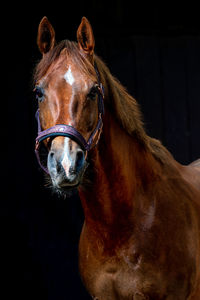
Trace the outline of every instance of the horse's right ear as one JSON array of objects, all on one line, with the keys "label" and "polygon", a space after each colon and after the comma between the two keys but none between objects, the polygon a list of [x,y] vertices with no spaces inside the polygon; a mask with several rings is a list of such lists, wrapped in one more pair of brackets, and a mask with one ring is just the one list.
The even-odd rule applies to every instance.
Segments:
[{"label": "horse's right ear", "polygon": [[38,47],[40,51],[43,55],[53,48],[55,45],[55,32],[53,27],[49,21],[48,21],[47,17],[43,17],[40,23],[38,28],[37,43]]}]

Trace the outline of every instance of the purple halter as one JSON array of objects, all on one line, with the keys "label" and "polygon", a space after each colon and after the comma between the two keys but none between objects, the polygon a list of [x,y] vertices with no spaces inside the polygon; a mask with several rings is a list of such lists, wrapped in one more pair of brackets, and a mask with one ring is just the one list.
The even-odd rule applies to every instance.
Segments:
[{"label": "purple halter", "polygon": [[[40,151],[40,146],[42,141],[50,137],[61,136],[69,137],[70,138],[78,143],[86,153],[93,147],[97,145],[103,125],[102,118],[103,113],[104,115],[104,101],[103,103],[104,95],[104,89],[102,84],[100,81],[100,76],[97,68],[95,64],[95,70],[97,75],[98,81],[98,91],[99,89],[98,98],[98,120],[96,128],[94,129],[87,142],[85,139],[81,134],[81,133],[71,126],[66,124],[58,124],[54,126],[42,131],[39,116],[39,108],[36,113],[36,117],[38,124],[38,135],[36,139],[35,149],[35,153],[39,164],[42,169],[48,174],[49,174],[48,168],[41,162]],[[96,135],[99,131],[99,134],[95,143],[94,145],[94,139]]]}]

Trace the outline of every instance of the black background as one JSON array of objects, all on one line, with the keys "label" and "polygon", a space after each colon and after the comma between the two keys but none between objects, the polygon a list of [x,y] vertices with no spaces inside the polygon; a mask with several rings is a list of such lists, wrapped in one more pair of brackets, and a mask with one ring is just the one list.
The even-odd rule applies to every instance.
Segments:
[{"label": "black background", "polygon": [[0,299],[10,299],[16,297],[23,299],[63,300],[68,299],[90,299],[81,282],[78,271],[78,242],[83,219],[82,209],[77,194],[69,199],[57,198],[49,189],[44,187],[45,181],[34,156],[34,140],[37,128],[34,116],[37,105],[32,96],[32,75],[35,64],[40,58],[36,43],[37,27],[42,17],[46,14],[55,29],[57,42],[63,39],[76,39],[76,31],[83,15],[87,16],[93,27],[96,40],[96,52],[104,59],[114,75],[123,83],[140,104],[144,115],[146,129],[149,134],[160,139],[180,162],[186,164],[200,156],[199,125],[200,103],[200,20],[198,7],[181,3],[181,5],[160,4],[155,5],[151,2],[128,2],[120,0],[114,1],[77,1],[63,2],[57,1],[41,2],[3,3],[1,9],[1,85],[1,176],[0,227],[0,270],[1,274],[0,289]]}]

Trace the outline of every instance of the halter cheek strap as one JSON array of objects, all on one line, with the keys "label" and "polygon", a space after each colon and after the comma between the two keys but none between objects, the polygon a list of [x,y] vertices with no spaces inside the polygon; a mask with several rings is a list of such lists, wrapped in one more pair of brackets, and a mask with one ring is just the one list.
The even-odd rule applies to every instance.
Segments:
[{"label": "halter cheek strap", "polygon": [[99,87],[98,100],[98,121],[96,126],[94,130],[87,141],[85,139],[78,130],[71,126],[66,124],[58,124],[43,131],[42,132],[39,116],[39,108],[36,113],[36,117],[38,124],[38,135],[36,139],[35,149],[35,153],[39,164],[42,169],[47,173],[49,174],[48,168],[41,162],[40,153],[40,148],[41,142],[48,138],[54,137],[57,136],[63,136],[68,137],[75,141],[81,146],[83,150],[87,152],[92,148],[97,145],[97,144],[99,140],[103,125],[102,118],[103,113],[104,115],[104,101],[103,103],[104,95],[104,90],[101,82],[100,81],[100,76],[97,68],[95,64],[95,70],[97,75]]}]

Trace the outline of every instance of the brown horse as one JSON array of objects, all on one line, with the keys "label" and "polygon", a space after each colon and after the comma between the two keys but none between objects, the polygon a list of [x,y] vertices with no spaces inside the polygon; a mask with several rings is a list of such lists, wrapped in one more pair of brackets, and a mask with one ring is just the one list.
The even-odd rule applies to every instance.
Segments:
[{"label": "brown horse", "polygon": [[[54,29],[45,16],[39,24],[37,44],[43,56],[35,70],[36,94],[39,104],[39,122],[43,131],[53,128],[57,129],[50,131],[52,135],[45,136],[38,144],[43,144],[48,151],[47,166],[53,186],[58,190],[66,191],[77,186],[85,215],[85,220],[81,234],[79,250],[80,271],[84,284],[93,298],[100,300],[122,299],[139,300],[145,299],[158,300],[200,300],[200,161],[195,162],[187,166],[180,165],[159,141],[151,138],[145,133],[138,104],[112,75],[101,59],[94,54],[94,38],[91,26],[86,18],[83,18],[77,32],[78,43],[65,40],[56,45]],[[80,140],[76,139],[78,133],[87,142],[95,130],[95,136],[89,148],[84,148]],[[105,112],[99,113],[99,98],[103,96],[102,88],[100,96],[100,82],[104,88],[104,98]],[[97,124],[102,117],[103,126],[96,131]],[[68,132],[71,127],[72,135],[62,135],[62,130]],[[61,128],[59,124],[67,124]]]}]

